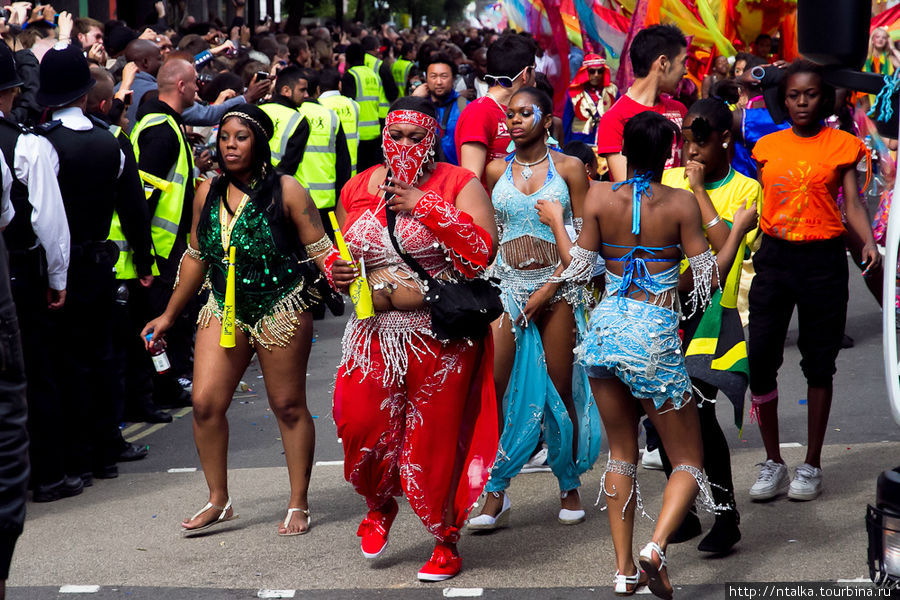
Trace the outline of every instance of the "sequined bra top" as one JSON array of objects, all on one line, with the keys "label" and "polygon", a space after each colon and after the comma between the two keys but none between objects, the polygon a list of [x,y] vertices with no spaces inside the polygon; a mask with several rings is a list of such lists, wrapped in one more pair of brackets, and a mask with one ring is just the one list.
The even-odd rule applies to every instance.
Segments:
[{"label": "sequined bra top", "polygon": [[567,183],[555,168],[552,157],[548,157],[549,163],[547,175],[544,186],[529,195],[517,189],[513,181],[512,164],[512,155],[506,159],[510,162],[503,175],[495,185],[492,194],[496,222],[500,233],[501,257],[506,264],[520,269],[529,263],[529,259],[520,255],[529,251],[514,242],[523,238],[534,238],[553,247],[553,251],[548,253],[541,243],[535,246],[536,256],[532,256],[531,261],[546,264],[556,264],[558,257],[555,251],[556,242],[551,227],[540,222],[538,211],[534,208],[537,201],[541,199],[562,203],[565,222],[571,223],[573,219],[572,206]]},{"label": "sequined bra top", "polygon": [[[409,271],[408,267],[396,251],[389,236],[384,215],[385,205],[383,200],[374,204],[374,208],[365,210],[350,226],[345,233],[345,239],[352,255],[357,259],[364,258],[367,273],[383,269]],[[395,227],[395,236],[403,248],[432,276],[436,276],[451,268],[451,262],[432,231],[408,213],[398,213]]]},{"label": "sequined bra top", "polygon": [[[677,286],[680,273],[680,261],[674,258],[656,258],[656,253],[679,247],[678,244],[663,246],[621,245],[603,242],[604,247],[627,249],[627,253],[619,257],[604,257],[607,262],[623,262],[623,274],[619,276],[607,269],[606,276],[608,293],[617,295],[621,298],[628,297],[646,300],[664,294]],[[650,173],[643,173],[613,185],[613,192],[625,185],[632,185],[632,233],[636,235],[640,234],[640,208],[642,195],[651,196]],[[659,273],[651,274],[647,262],[676,262],[673,266]]]}]

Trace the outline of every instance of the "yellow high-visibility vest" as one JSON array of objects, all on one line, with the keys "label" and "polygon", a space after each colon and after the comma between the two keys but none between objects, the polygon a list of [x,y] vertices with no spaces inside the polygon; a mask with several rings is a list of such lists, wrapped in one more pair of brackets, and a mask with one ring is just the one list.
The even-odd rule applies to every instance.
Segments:
[{"label": "yellow high-visibility vest", "polygon": [[389,108],[389,106],[384,89],[384,83],[381,77],[381,69],[383,61],[366,52],[364,59],[365,66],[366,66],[372,69],[378,77],[378,80],[380,84],[380,89],[378,111],[379,118],[382,119],[386,118]]},{"label": "yellow high-visibility vest", "polygon": [[406,95],[406,88],[408,83],[410,71],[414,63],[410,61],[401,58],[396,60],[391,66],[392,75],[399,91],[399,97],[402,97]]},{"label": "yellow high-visibility vest", "polygon": [[315,102],[304,102],[297,108],[309,124],[310,133],[303,156],[295,177],[308,191],[318,209],[333,208],[336,202],[335,186],[336,174],[336,137],[340,122],[336,114],[330,109]]},{"label": "yellow high-visibility vest", "polygon": [[297,109],[291,108],[275,102],[269,102],[259,106],[272,120],[274,127],[274,132],[269,142],[272,165],[276,167],[280,164],[290,139],[300,124],[303,117]]},{"label": "yellow high-visibility vest", "polygon": [[[135,267],[133,257],[133,249],[126,239],[121,225],[121,221],[116,211],[113,213],[108,240],[114,242],[119,250],[119,255],[115,267],[116,279],[124,280],[127,279],[137,279],[139,276]],[[118,139],[120,135],[124,135],[120,126],[114,125],[110,125],[107,129]],[[151,265],[151,273],[155,276],[160,275],[155,260]],[[124,139],[128,139],[126,135]]]},{"label": "yellow high-visibility vest", "polygon": [[368,67],[359,65],[350,68],[349,71],[354,79],[356,90],[355,100],[360,107],[359,128],[359,140],[364,141],[376,139],[381,135],[379,117],[379,98],[384,95],[380,80],[374,71]]},{"label": "yellow high-visibility vest", "polygon": [[351,161],[351,176],[355,175],[357,171],[357,163],[359,136],[359,128],[360,108],[356,101],[339,94],[335,94],[323,97],[321,95],[318,100],[320,104],[332,110],[336,114],[340,121],[346,138]]},{"label": "yellow high-visibility vest", "polygon": [[167,260],[175,243],[181,219],[187,186],[193,184],[190,159],[181,129],[170,115],[159,113],[151,113],[144,116],[133,128],[130,137],[136,160],[140,158],[139,136],[143,131],[152,127],[163,126],[170,126],[178,139],[179,152],[176,162],[162,182],[169,185],[159,186],[158,179],[143,172],[141,176],[145,186],[145,192],[154,186],[162,192],[151,221],[151,235],[156,255]]}]

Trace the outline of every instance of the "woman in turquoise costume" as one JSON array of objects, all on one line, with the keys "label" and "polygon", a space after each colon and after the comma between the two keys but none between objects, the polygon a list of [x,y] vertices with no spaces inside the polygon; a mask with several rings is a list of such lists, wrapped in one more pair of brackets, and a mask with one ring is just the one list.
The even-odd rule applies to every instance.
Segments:
[{"label": "woman in turquoise costume", "polygon": [[[242,104],[231,109],[221,119],[217,141],[219,161],[223,175],[200,185],[194,199],[190,244],[182,259],[172,296],[164,313],[146,325],[141,335],[150,336],[148,347],[160,339],[189,300],[203,285],[210,288],[209,300],[200,313],[196,337],[193,397],[193,426],[195,442],[209,489],[208,503],[192,517],[181,522],[184,535],[192,535],[236,518],[227,486],[228,406],[254,351],[258,354],[269,402],[280,429],[290,483],[287,514],[277,530],[279,535],[299,535],[308,532],[310,524],[307,496],[315,439],[313,420],[306,406],[305,379],[313,329],[310,309],[323,300],[314,283],[335,264],[337,253],[324,231],[319,214],[305,190],[291,177],[277,174],[271,165],[268,141],[274,129],[270,118],[254,105]],[[233,337],[222,327],[223,313],[234,313]],[[234,249],[233,276],[229,276],[229,249]],[[232,305],[226,290],[234,294]]]},{"label": "woman in turquoise costume", "polygon": [[499,278],[505,313],[494,325],[495,361],[494,366],[496,393],[502,401],[503,427],[497,456],[486,488],[486,500],[481,514],[469,520],[469,530],[491,530],[507,523],[511,502],[506,492],[511,480],[529,458],[543,433],[548,449],[548,463],[559,482],[561,503],[558,521],[568,525],[583,522],[585,515],[578,492],[580,475],[591,468],[600,451],[601,434],[599,416],[583,368],[573,364],[573,348],[579,342],[586,323],[583,288],[569,283],[550,283],[551,275],[561,272],[572,243],[564,223],[579,229],[583,202],[589,184],[581,161],[549,149],[547,145],[552,118],[552,101],[546,93],[534,88],[524,88],[511,97],[506,120],[516,150],[506,160],[495,160],[487,166],[487,181],[492,197],[501,243],[492,275]]},{"label": "woman in turquoise costume", "polygon": [[[669,537],[678,526],[700,491],[700,502],[713,511],[727,508],[715,506],[702,466],[703,460],[699,420],[678,334],[679,323],[678,288],[688,293],[687,315],[704,309],[719,281],[719,270],[726,274],[734,259],[741,239],[756,223],[755,205],[735,211],[731,233],[718,254],[714,257],[704,236],[699,205],[690,193],[659,184],[675,131],[673,125],[657,113],[647,112],[635,116],[625,125],[623,151],[628,163],[628,180],[615,184],[601,183],[592,188],[585,202],[584,228],[570,254],[571,262],[557,281],[586,281],[591,277],[600,248],[607,264],[607,295],[593,311],[584,341],[574,352],[587,370],[609,442],[610,456],[601,484],[601,494],[607,497],[610,527],[616,554],[615,592],[624,595],[633,594],[638,586],[649,581],[650,590],[659,597],[672,598],[672,588],[667,575],[665,551]],[[658,429],[674,469],[664,492],[662,507],[652,539],[639,553],[643,573],[634,565],[632,544],[635,509],[644,509],[636,479],[640,406]],[[681,256],[687,256],[689,266],[678,284]]]}]

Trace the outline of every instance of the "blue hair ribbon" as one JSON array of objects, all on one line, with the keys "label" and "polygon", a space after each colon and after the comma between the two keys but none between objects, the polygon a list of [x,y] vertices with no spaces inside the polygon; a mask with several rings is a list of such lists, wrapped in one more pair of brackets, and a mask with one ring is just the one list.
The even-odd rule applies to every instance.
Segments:
[{"label": "blue hair ribbon", "polygon": [[635,173],[633,177],[617,183],[612,186],[612,190],[615,191],[627,184],[631,184],[633,188],[632,197],[633,202],[632,227],[632,233],[636,235],[640,233],[640,210],[641,196],[645,194],[648,198],[652,197],[651,178],[653,174],[649,171]]}]

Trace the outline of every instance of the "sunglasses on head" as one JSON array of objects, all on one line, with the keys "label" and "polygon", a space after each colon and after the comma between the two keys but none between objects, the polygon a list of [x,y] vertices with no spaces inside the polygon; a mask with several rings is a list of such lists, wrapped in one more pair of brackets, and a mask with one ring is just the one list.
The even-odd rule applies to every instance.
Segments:
[{"label": "sunglasses on head", "polygon": [[495,84],[505,88],[510,88],[513,86],[513,82],[529,69],[533,66],[526,66],[517,74],[513,77],[503,76],[485,75],[485,79],[491,78]]}]

